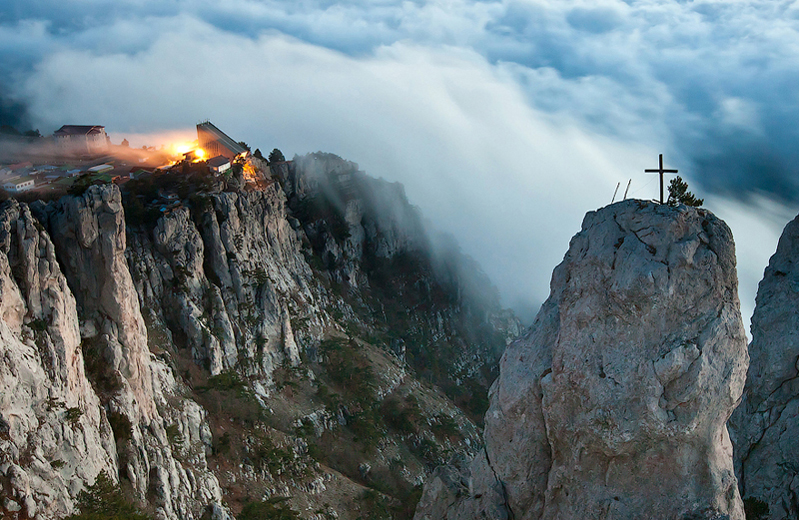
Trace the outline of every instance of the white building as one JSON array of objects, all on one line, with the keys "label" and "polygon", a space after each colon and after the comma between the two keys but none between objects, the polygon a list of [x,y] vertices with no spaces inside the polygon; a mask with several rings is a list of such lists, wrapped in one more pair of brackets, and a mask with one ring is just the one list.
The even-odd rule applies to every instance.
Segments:
[{"label": "white building", "polygon": [[209,159],[206,163],[211,170],[216,173],[219,174],[224,172],[231,168],[231,164],[230,159],[224,156],[220,155]]},{"label": "white building", "polygon": [[53,134],[56,142],[57,146],[67,153],[82,154],[90,154],[107,152],[108,146],[108,137],[104,126],[98,126],[64,125]]},{"label": "white building", "polygon": [[90,168],[86,171],[97,174],[104,173],[113,170],[114,166],[107,164],[102,164]]},{"label": "white building", "polygon": [[5,180],[3,185],[3,189],[11,193],[18,193],[22,192],[27,191],[34,188],[35,183],[33,178],[28,176],[23,177],[17,177]]}]

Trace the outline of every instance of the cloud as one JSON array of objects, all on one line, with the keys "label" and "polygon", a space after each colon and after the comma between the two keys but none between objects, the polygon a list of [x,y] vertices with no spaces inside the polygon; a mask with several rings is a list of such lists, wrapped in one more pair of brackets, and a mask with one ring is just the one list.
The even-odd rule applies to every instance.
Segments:
[{"label": "cloud", "polygon": [[[0,28],[0,61],[11,79],[5,99],[28,111],[44,132],[68,122],[107,125],[113,137],[185,129],[206,117],[248,143],[266,150],[277,146],[289,154],[324,149],[358,162],[366,171],[405,183],[410,197],[439,226],[452,232],[500,286],[508,301],[540,301],[545,295],[549,273],[561,257],[584,212],[608,203],[616,183],[632,178],[631,195],[654,198],[658,188],[639,171],[654,166],[658,152],[689,181],[696,194],[716,201],[720,212],[751,216],[740,229],[771,229],[748,235],[773,236],[782,227],[762,209],[763,199],[775,206],[799,201],[799,184],[796,177],[799,99],[794,87],[799,79],[799,12],[793,4],[756,0],[731,2],[496,0],[399,1],[237,0],[221,3],[209,0],[36,2],[10,1]],[[762,255],[748,255],[740,240],[741,265],[748,273],[761,270]]]},{"label": "cloud", "polygon": [[742,313],[747,330],[750,325],[749,321],[754,311],[756,292],[770,258],[774,254],[784,226],[795,217],[795,211],[776,200],[759,194],[746,203],[737,200],[718,197],[710,197],[706,199],[706,206],[727,223],[733,232],[736,245],[736,254],[738,265],[739,293]]},{"label": "cloud", "polygon": [[206,116],[235,137],[267,150],[277,146],[289,155],[319,149],[334,152],[359,163],[368,173],[404,183],[410,199],[437,228],[454,234],[465,251],[477,259],[509,302],[531,304],[544,300],[552,267],[561,260],[571,235],[578,231],[583,214],[609,202],[616,183],[629,177],[645,159],[655,156],[652,150],[583,131],[570,119],[556,118],[530,107],[513,76],[493,67],[477,53],[456,48],[431,49],[403,42],[378,49],[372,57],[356,58],[273,33],[254,40],[226,33],[192,18],[174,18],[172,30],[153,42],[149,50],[132,55],[96,55],[87,51],[67,50],[53,54],[41,63],[25,87],[33,114],[55,127],[65,121],[89,121],[106,125],[117,142],[128,133],[190,126]]}]

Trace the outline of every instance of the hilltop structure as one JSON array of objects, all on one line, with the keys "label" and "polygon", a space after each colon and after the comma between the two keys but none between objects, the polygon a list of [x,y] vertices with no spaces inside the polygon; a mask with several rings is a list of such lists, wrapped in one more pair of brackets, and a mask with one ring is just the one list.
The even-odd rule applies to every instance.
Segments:
[{"label": "hilltop structure", "polygon": [[209,121],[206,121],[197,125],[198,143],[199,147],[210,157],[223,156],[231,160],[242,154],[247,154],[248,150],[227,135]]},{"label": "hilltop structure", "polygon": [[58,147],[68,153],[77,154],[88,154],[107,152],[109,139],[104,126],[94,125],[64,125],[53,134]]}]

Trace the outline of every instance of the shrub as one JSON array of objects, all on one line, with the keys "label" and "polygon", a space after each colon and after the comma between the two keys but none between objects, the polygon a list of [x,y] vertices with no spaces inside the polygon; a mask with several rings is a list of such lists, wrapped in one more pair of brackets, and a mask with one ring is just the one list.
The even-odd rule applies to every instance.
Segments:
[{"label": "shrub", "polygon": [[286,497],[273,497],[261,502],[250,502],[245,505],[237,517],[238,520],[301,520],[301,516],[284,503],[289,499]]},{"label": "shrub", "polygon": [[166,425],[165,431],[170,445],[175,446],[179,446],[183,444],[184,440],[183,436],[180,432],[178,425],[174,424]]},{"label": "shrub", "polygon": [[67,409],[66,414],[66,420],[75,425],[83,414],[82,410],[76,407],[72,407]]},{"label": "shrub", "polygon": [[363,406],[370,406],[374,401],[375,378],[371,368],[363,355],[358,351],[357,346],[354,342],[340,339],[328,339],[321,342],[319,349],[324,359],[324,365],[328,375],[334,384],[346,391],[347,396]]},{"label": "shrub", "polygon": [[133,427],[130,421],[126,415],[122,413],[114,411],[112,411],[107,414],[108,420],[114,435],[117,445],[121,444],[129,440],[132,436]]},{"label": "shrub", "polygon": [[250,453],[254,466],[259,469],[268,471],[274,478],[284,473],[299,476],[302,472],[298,470],[294,456],[290,449],[275,446],[271,439],[267,437],[260,436],[255,440]]},{"label": "shrub", "polygon": [[274,148],[270,153],[268,157],[268,161],[271,165],[271,163],[280,162],[284,162],[285,160],[284,154],[279,150],[280,149]]},{"label": "shrub", "polygon": [[79,513],[69,516],[64,520],[153,520],[150,516],[143,513],[125,497],[118,485],[117,486],[104,471],[98,475],[94,484],[80,492],[77,501],[77,508]]},{"label": "shrub", "polygon": [[668,186],[668,192],[669,192],[667,204],[671,206],[675,206],[679,204],[685,204],[686,206],[697,207],[701,207],[704,201],[703,199],[698,198],[688,190],[688,184],[679,175],[677,177],[671,180]]},{"label": "shrub", "polygon": [[93,338],[87,338],[82,341],[81,345],[86,373],[96,392],[102,397],[114,394],[122,388],[122,382],[116,372],[113,371],[106,361],[103,354],[104,343],[97,337]]},{"label": "shrub", "polygon": [[385,400],[381,408],[382,415],[387,425],[396,431],[407,434],[415,434],[419,432],[419,428],[418,423],[421,417],[421,411],[415,399],[411,397],[402,401],[394,396]]},{"label": "shrub", "polygon": [[380,493],[371,489],[367,489],[359,499],[365,512],[357,517],[357,520],[392,520],[392,516],[388,499]]},{"label": "shrub", "polygon": [[47,330],[48,323],[46,319],[41,318],[39,319],[35,319],[30,321],[29,326],[34,332],[43,332]]},{"label": "shrub", "polygon": [[445,437],[451,439],[462,436],[460,429],[456,421],[448,415],[442,414],[436,416],[436,422],[432,426],[433,433],[439,438]]},{"label": "shrub", "polygon": [[767,503],[755,497],[748,497],[743,500],[744,505],[745,515],[748,520],[764,520],[768,518],[769,514],[769,507]]},{"label": "shrub", "polygon": [[235,371],[227,371],[219,374],[208,379],[207,386],[209,388],[217,390],[230,390],[245,391],[247,387],[245,383]]}]

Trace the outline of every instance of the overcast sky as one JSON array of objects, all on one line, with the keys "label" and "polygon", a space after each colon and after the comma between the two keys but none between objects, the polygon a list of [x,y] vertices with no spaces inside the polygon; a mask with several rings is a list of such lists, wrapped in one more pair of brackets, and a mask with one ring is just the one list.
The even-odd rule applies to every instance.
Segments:
[{"label": "overcast sky", "polygon": [[288,156],[321,150],[355,161],[370,174],[405,184],[409,198],[438,229],[454,234],[464,251],[478,260],[510,305],[535,309],[546,296],[552,268],[560,261],[585,212],[608,204],[618,182],[622,193],[631,178],[630,197],[656,198],[658,181],[641,170],[657,167],[657,153],[665,153],[666,167],[677,168],[708,206],[731,225],[737,242],[743,313],[748,324],[757,284],[783,226],[798,211],[799,183],[795,174],[799,85],[799,3],[770,0],[677,1],[657,0],[351,1],[147,0],[3,0],[0,15],[0,119],[49,134],[63,124],[103,124],[117,143],[124,137],[139,145],[149,133],[192,132],[196,123],[208,118],[232,136],[266,152],[277,146]]}]

